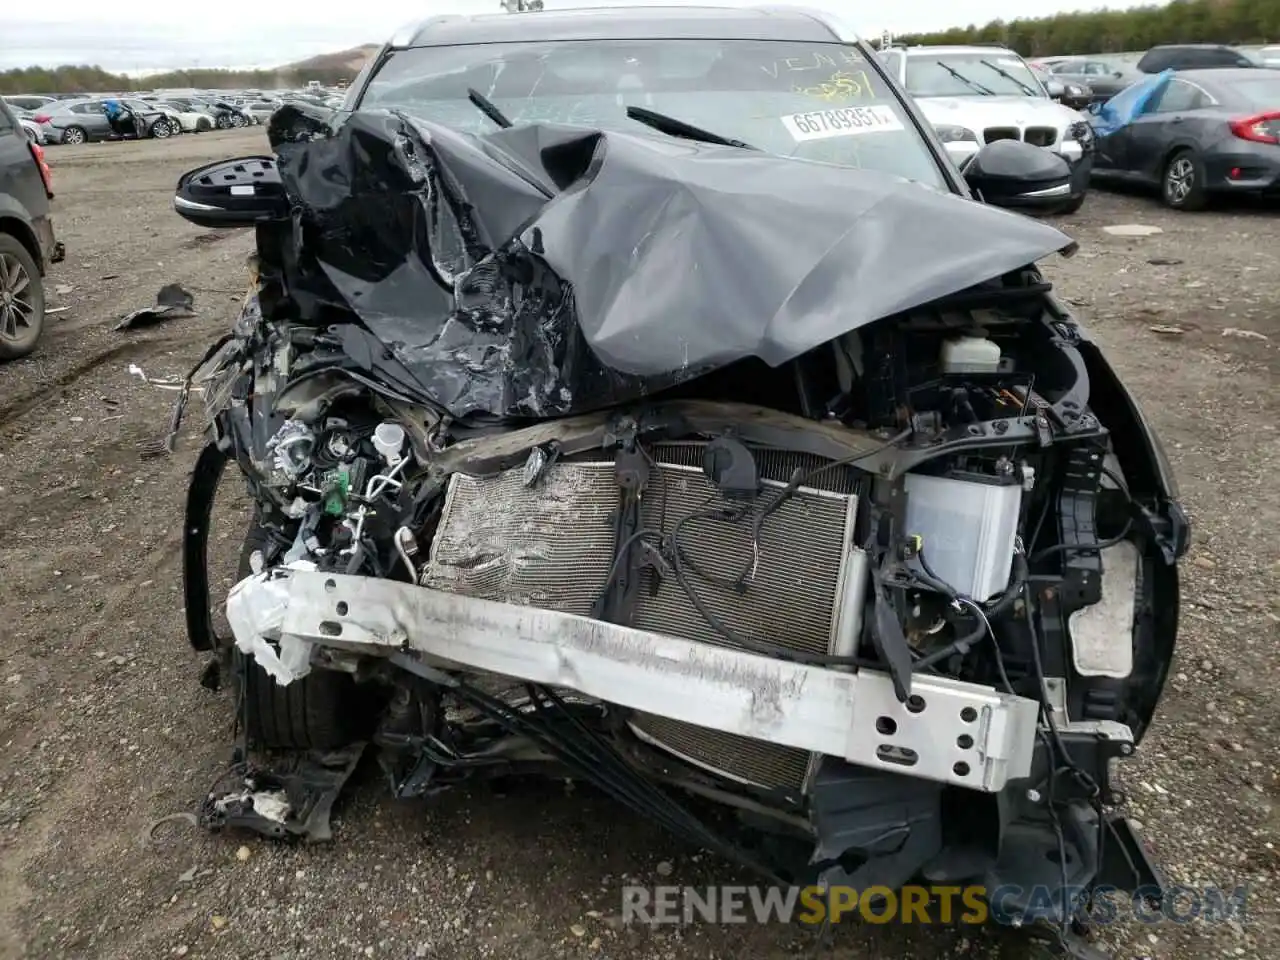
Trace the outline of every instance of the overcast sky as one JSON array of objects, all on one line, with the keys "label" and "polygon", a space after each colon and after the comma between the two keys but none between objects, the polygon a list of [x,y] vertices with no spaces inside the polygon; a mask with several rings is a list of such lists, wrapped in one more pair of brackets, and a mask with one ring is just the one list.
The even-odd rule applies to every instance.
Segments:
[{"label": "overcast sky", "polygon": [[[112,71],[133,73],[188,67],[268,67],[369,42],[382,43],[398,26],[428,14],[497,12],[498,0],[285,0],[226,6],[135,0],[59,0],[56,4],[0,0],[0,69],[32,65],[95,64]],[[901,0],[897,3],[851,3],[843,0],[808,0],[808,5],[836,11],[865,36],[876,36],[885,29],[901,32],[937,29],[1000,18],[1031,17],[1071,10],[1132,6],[1125,0],[1108,3],[1083,0]],[[580,0],[543,0],[548,8],[590,5]]]}]

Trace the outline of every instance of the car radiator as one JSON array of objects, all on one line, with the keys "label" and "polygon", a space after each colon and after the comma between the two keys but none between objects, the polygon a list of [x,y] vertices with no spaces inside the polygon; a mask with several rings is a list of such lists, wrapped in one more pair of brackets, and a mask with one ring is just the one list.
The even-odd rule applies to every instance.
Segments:
[{"label": "car radiator", "polygon": [[[554,462],[530,487],[523,467],[484,477],[452,476],[421,584],[469,596],[590,616],[615,558],[614,528],[620,493],[613,462]],[[705,606],[737,635],[795,651],[832,652],[845,579],[854,575],[850,560],[859,489],[858,471],[833,467],[800,488],[762,524],[756,575],[744,592],[730,586],[752,563],[751,518],[734,523],[700,518],[684,523],[679,536],[683,553],[707,578],[689,570],[687,580]],[[802,792],[812,758],[807,752],[644,714],[633,714],[628,722],[639,738],[687,761],[737,781],[790,792]],[[642,526],[670,534],[678,521],[692,514],[729,505],[701,472],[703,444],[658,444],[648,451],[654,462],[641,504]],[[645,571],[636,592],[630,626],[705,643],[735,646],[707,622],[675,579]],[[764,487],[756,510],[780,492],[797,468],[808,470],[824,461],[776,451],[754,450]]]}]

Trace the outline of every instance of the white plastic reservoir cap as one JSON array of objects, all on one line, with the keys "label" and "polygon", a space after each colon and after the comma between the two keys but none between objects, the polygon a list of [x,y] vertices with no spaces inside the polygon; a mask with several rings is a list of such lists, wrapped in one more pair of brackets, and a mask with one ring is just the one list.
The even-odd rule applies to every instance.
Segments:
[{"label": "white plastic reservoir cap", "polygon": [[402,426],[394,422],[386,421],[376,426],[372,440],[373,445],[380,455],[391,464],[399,463],[405,440],[405,432]]}]

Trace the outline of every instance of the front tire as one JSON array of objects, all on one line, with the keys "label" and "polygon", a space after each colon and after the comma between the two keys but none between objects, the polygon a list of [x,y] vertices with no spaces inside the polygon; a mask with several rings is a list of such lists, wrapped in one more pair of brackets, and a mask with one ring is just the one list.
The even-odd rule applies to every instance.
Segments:
[{"label": "front tire", "polygon": [[160,139],[167,139],[172,135],[173,131],[170,122],[163,118],[154,122],[151,133],[153,138]]},{"label": "front tire", "polygon": [[40,271],[30,253],[17,238],[9,234],[0,233],[0,360],[12,360],[27,356],[34,350],[42,332],[45,315],[45,299]]},{"label": "front tire", "polygon": [[[281,686],[249,656],[233,646],[231,651],[232,687],[238,704],[242,687],[246,732],[251,743],[266,749],[335,749],[366,738],[371,734],[375,714],[364,691],[358,688],[350,674],[329,670],[315,670],[285,686]],[[240,558],[239,578],[243,579],[251,574],[250,557],[267,543],[267,534],[255,520],[250,524]]]},{"label": "front tire", "polygon": [[1172,155],[1166,164],[1162,177],[1161,187],[1164,203],[1172,209],[1190,212],[1204,209],[1208,201],[1205,165],[1192,150],[1181,150]]}]

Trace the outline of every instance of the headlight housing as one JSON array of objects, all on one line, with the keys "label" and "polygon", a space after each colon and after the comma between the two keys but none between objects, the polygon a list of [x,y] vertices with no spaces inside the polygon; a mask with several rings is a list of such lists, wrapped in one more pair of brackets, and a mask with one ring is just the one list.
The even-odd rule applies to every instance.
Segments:
[{"label": "headlight housing", "polygon": [[977,142],[977,137],[975,133],[961,126],[941,124],[933,127],[942,143]]}]

